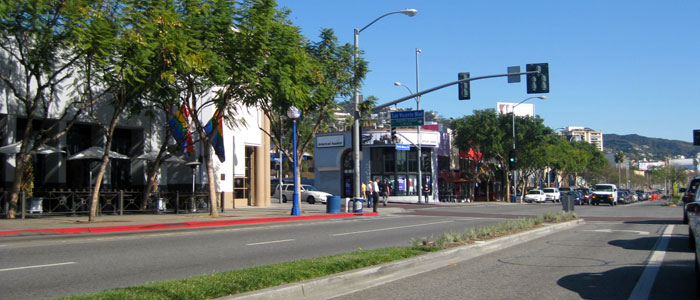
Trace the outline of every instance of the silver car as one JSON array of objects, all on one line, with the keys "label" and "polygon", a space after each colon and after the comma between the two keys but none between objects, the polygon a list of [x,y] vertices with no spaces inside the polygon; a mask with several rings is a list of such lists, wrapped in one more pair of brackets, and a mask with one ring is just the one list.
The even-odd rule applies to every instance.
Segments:
[{"label": "silver car", "polygon": [[[319,200],[322,204],[326,204],[328,197],[332,196],[330,193],[324,192],[311,185],[302,184],[300,187],[300,192],[299,197],[300,201],[304,201],[304,200],[310,204],[314,204]],[[285,204],[289,200],[290,202],[293,198],[294,188],[294,184],[282,184],[282,200]],[[275,194],[274,192],[273,198],[279,198],[279,184],[275,189]]]}]

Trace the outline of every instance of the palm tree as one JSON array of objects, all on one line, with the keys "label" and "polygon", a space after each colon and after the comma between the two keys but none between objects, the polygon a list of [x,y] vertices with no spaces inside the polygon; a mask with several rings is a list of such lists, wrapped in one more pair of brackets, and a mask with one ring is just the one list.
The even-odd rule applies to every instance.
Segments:
[{"label": "palm tree", "polygon": [[614,156],[615,163],[617,164],[618,168],[618,187],[620,187],[621,181],[620,183],[621,177],[621,163],[624,162],[625,156],[624,152],[620,151],[617,151]]}]

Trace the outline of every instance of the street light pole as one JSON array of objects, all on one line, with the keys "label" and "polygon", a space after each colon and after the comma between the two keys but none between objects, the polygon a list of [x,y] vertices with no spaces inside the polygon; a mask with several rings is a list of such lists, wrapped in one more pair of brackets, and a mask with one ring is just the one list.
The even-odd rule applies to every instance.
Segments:
[{"label": "street light pole", "polygon": [[[353,150],[353,198],[363,198],[360,194],[360,184],[361,186],[360,178],[360,136],[359,108],[359,86],[356,82],[354,88],[353,103],[354,109],[353,120],[352,144]],[[405,9],[407,10],[396,11],[387,13],[379,17],[360,29],[354,28],[354,54],[355,72],[357,72],[357,65],[359,58],[359,34],[364,30],[382,18],[389,15],[398,13],[406,15],[410,17],[417,15],[417,10],[413,9]]]},{"label": "street light pole", "polygon": [[[417,180],[418,188],[418,203],[421,203],[422,194],[422,147],[421,126],[419,125],[417,129],[418,149],[417,148],[418,162],[418,182]],[[416,93],[420,93],[419,84],[419,53],[422,53],[421,49],[416,48]],[[420,110],[420,96],[416,96],[416,102],[417,110]],[[428,201],[426,197],[425,202],[427,205]]]},{"label": "street light pole", "polygon": [[293,164],[294,182],[293,203],[291,215],[298,216],[300,215],[300,208],[298,188],[299,188],[297,180],[298,176],[297,155],[297,121],[301,114],[299,109],[295,106],[291,106],[287,112],[288,117],[293,120]]},{"label": "street light pole", "polygon": [[[542,100],[546,99],[546,96],[538,96],[536,97],[530,97],[523,100],[518,103],[511,108],[512,120],[512,144],[513,142],[512,148],[513,152],[515,152],[516,146],[515,123],[515,108],[519,105],[527,101],[528,100],[537,98]],[[517,177],[516,170],[512,170],[513,172],[513,178],[514,183],[513,190],[515,194],[516,200],[517,198],[517,183],[518,179]]]}]

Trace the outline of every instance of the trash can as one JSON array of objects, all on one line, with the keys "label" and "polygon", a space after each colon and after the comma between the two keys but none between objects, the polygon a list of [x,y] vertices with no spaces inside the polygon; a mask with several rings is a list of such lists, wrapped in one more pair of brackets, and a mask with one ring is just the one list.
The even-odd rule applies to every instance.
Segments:
[{"label": "trash can", "polygon": [[363,211],[363,203],[364,199],[360,198],[356,198],[355,197],[353,206],[354,208],[353,212],[356,213],[362,213]]},{"label": "trash can", "polygon": [[326,212],[331,214],[335,214],[340,213],[341,205],[341,197],[339,196],[329,196],[327,199],[327,203]]},{"label": "trash can", "polygon": [[566,212],[570,212],[574,211],[574,205],[573,196],[568,194],[564,194],[566,195],[561,195],[561,202],[563,207],[563,211]]}]

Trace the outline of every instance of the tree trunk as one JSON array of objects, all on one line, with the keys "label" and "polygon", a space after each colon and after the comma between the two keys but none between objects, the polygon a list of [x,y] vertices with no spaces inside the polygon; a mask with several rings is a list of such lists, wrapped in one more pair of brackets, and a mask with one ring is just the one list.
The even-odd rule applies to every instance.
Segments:
[{"label": "tree trunk", "polygon": [[207,143],[205,143],[204,152],[205,161],[207,169],[208,186],[209,191],[210,217],[218,217],[218,200],[216,189],[216,180],[214,172],[213,161],[212,148],[211,143],[212,139],[210,136]]},{"label": "tree trunk", "polygon": [[21,186],[24,171],[26,163],[29,158],[29,154],[23,154],[22,151],[16,155],[15,178],[11,187],[10,193],[10,197],[9,208],[6,213],[6,219],[14,219],[16,214],[19,203],[19,194]]},{"label": "tree trunk", "polygon": [[[94,188],[91,194],[90,207],[89,222],[93,222],[96,221],[97,214],[97,210],[99,206],[99,192],[101,188],[101,184],[109,161],[109,151],[105,150],[105,153],[102,158],[100,162],[100,166],[97,174],[95,183]],[[106,144],[111,145],[111,141]],[[108,146],[106,149],[109,149]]]},{"label": "tree trunk", "polygon": [[141,207],[141,211],[146,210],[148,201],[152,192],[155,188],[158,183],[157,178],[159,171],[159,158],[154,162],[148,163],[147,176],[147,183],[144,189],[143,197]]}]

